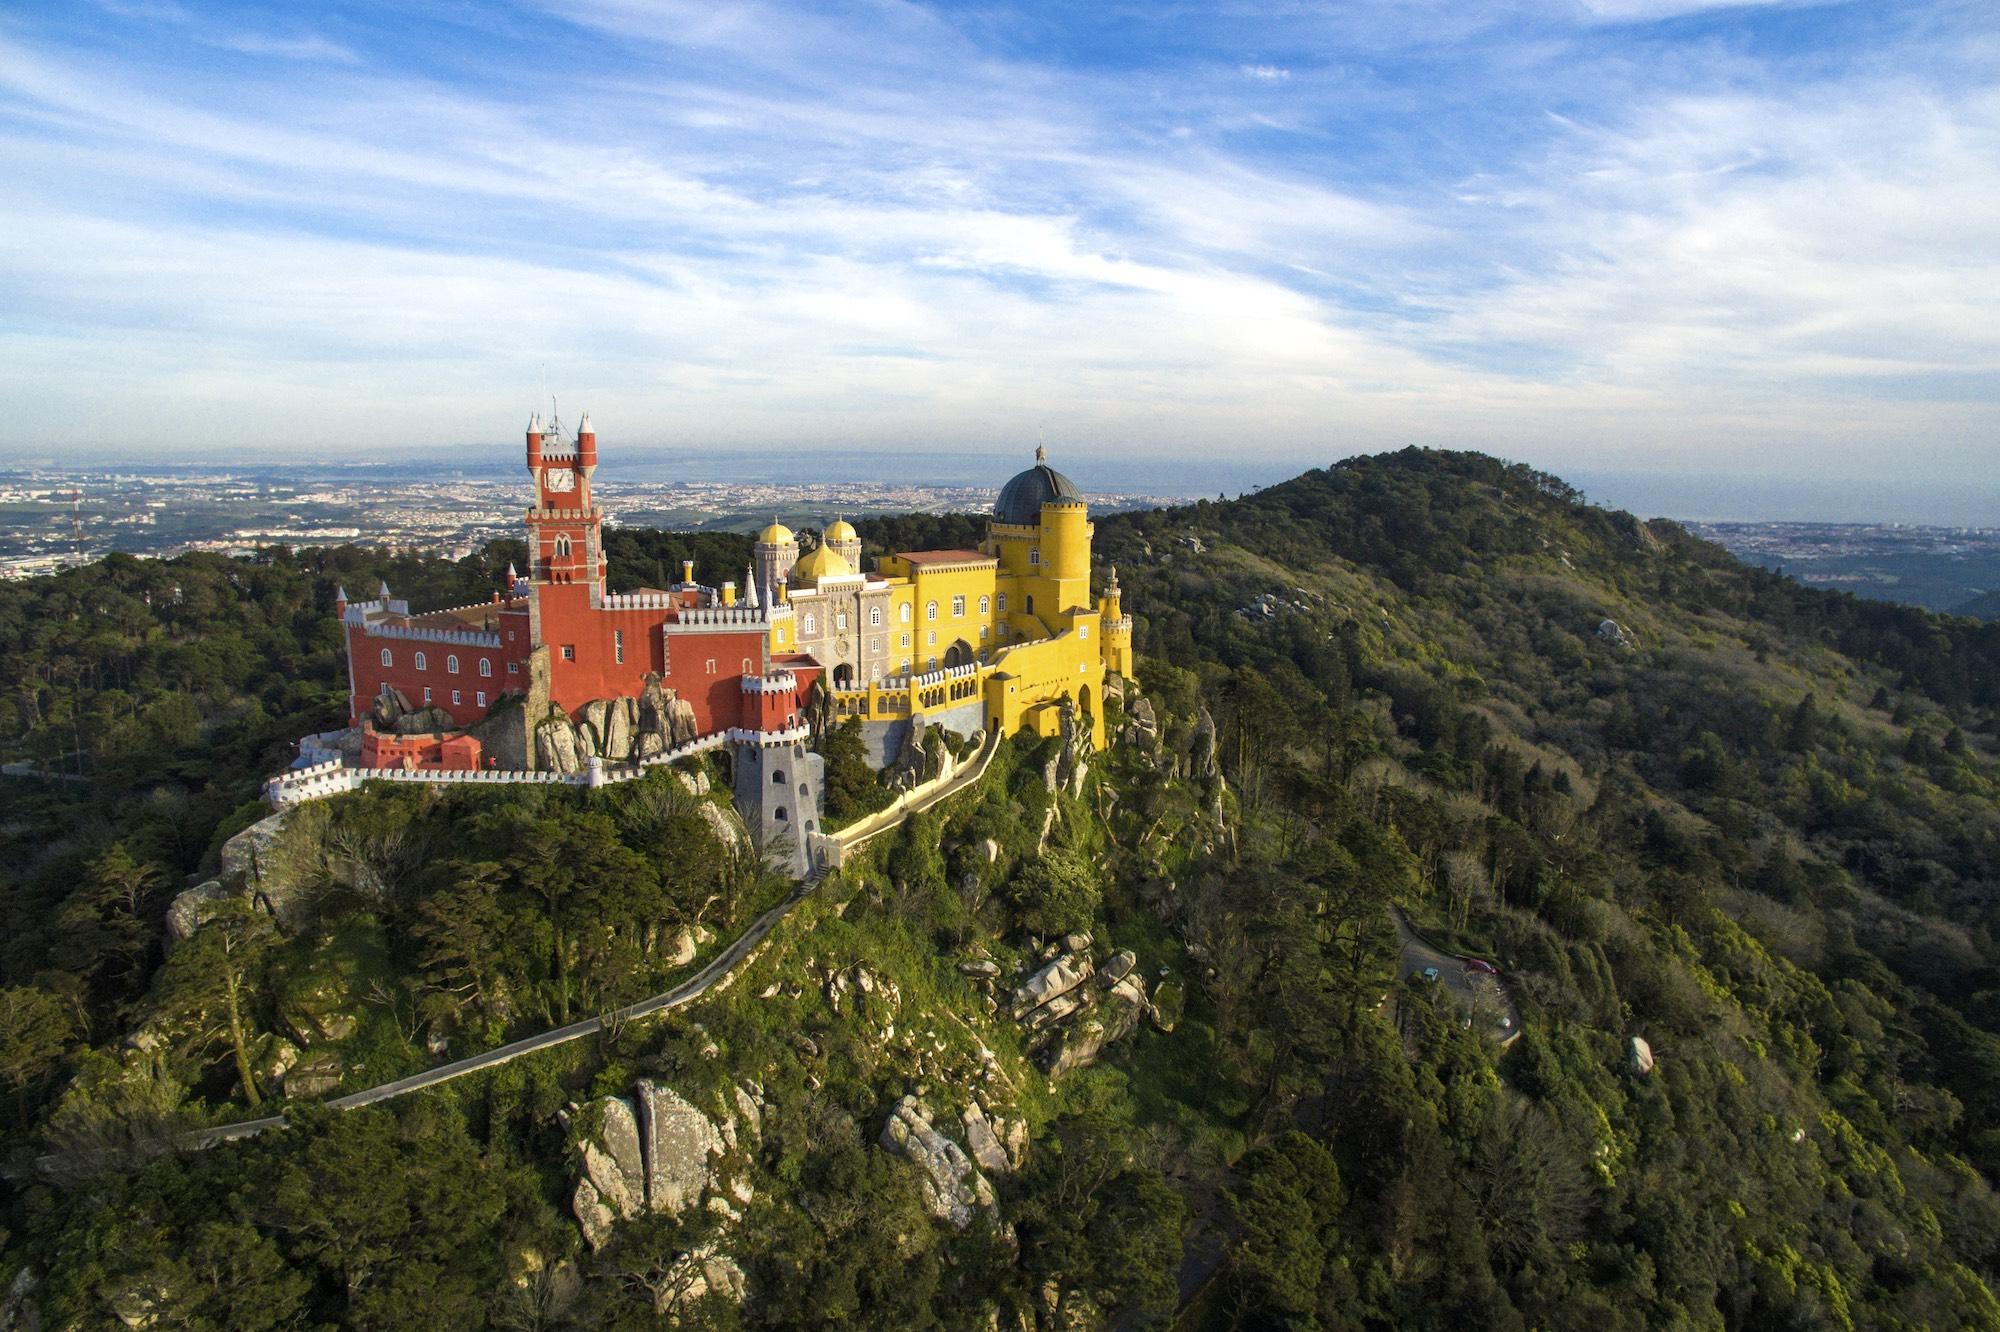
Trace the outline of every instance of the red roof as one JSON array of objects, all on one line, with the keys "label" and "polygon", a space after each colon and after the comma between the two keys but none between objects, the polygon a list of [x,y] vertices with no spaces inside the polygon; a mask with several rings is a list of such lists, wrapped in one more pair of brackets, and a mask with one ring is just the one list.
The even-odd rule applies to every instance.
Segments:
[{"label": "red roof", "polygon": [[974,561],[988,561],[994,558],[979,551],[962,549],[913,552],[899,552],[897,557],[913,565],[941,564]]}]

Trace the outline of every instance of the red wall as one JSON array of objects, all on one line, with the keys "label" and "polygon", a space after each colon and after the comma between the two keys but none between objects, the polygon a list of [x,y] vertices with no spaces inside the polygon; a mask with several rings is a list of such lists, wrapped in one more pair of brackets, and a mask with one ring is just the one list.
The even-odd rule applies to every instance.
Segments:
[{"label": "red wall", "polygon": [[406,758],[411,768],[451,771],[474,771],[480,769],[482,748],[478,740],[468,734],[442,738],[436,735],[400,736],[380,733],[371,726],[364,728],[362,735],[361,764],[366,768],[404,769]]},{"label": "red wall", "polygon": [[[431,705],[443,708],[458,725],[470,725],[482,719],[487,709],[476,702],[479,692],[484,690],[489,707],[503,692],[525,688],[525,617],[519,617],[523,622],[515,643],[505,643],[498,649],[397,637],[375,637],[362,626],[346,625],[348,651],[354,683],[350,722],[357,722],[365,715],[385,682],[400,690],[415,708],[424,707],[424,687],[432,689]],[[481,676],[478,666],[482,659],[492,661],[492,676]],[[455,675],[446,671],[448,657],[457,656],[460,670]],[[386,649],[391,655],[392,665],[383,667],[380,654]],[[512,659],[520,668],[520,673],[508,674],[507,663]],[[416,669],[417,653],[424,653],[426,669]],[[460,691],[461,702],[452,703],[452,690]],[[512,628],[515,617],[507,616],[505,628]]]}]

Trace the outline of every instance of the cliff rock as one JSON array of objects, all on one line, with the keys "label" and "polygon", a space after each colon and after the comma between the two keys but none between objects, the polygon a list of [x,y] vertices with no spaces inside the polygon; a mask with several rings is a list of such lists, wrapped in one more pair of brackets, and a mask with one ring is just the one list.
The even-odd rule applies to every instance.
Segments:
[{"label": "cliff rock", "polygon": [[915,1163],[924,1173],[921,1190],[925,1207],[932,1216],[962,1230],[970,1224],[977,1209],[994,1210],[997,1200],[991,1185],[962,1148],[934,1129],[927,1106],[907,1094],[898,1102],[886,1122],[880,1140],[883,1147]]},{"label": "cliff rock", "polygon": [[710,1157],[721,1155],[726,1148],[715,1124],[671,1089],[644,1079],[638,1083],[639,1125],[646,1172],[646,1200],[652,1211],[675,1214],[698,1201],[711,1182]]}]

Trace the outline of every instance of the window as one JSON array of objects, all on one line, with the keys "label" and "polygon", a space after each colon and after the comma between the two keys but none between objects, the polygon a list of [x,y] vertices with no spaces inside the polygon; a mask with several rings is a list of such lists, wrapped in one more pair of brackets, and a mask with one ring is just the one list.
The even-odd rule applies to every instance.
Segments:
[{"label": "window", "polygon": [[1088,638],[1088,624],[1079,624],[1077,628],[1077,635],[1080,640]]},{"label": "window", "polygon": [[901,636],[901,647],[908,648],[911,643],[911,637],[908,632],[904,632]]},{"label": "window", "polygon": [[775,632],[774,637],[776,643],[781,646],[785,643],[785,631],[782,627],[778,627]]},{"label": "window", "polygon": [[998,595],[998,602],[997,607],[999,612],[1005,613],[1007,609],[1007,595],[1003,593]]},{"label": "window", "polygon": [[570,537],[565,535],[556,537],[554,548],[554,552],[557,557],[566,557],[570,556],[572,549]]},{"label": "window", "polygon": [[786,773],[781,769],[774,769],[772,773],[772,784],[775,786],[783,786],[787,781]]},{"label": "window", "polygon": [[1041,562],[1039,547],[1031,547],[1029,554],[1029,564],[1032,566],[1039,566]]},{"label": "window", "polygon": [[787,808],[783,806],[777,806],[774,811],[774,818],[778,821],[787,821],[789,817]]},{"label": "window", "polygon": [[507,672],[511,675],[517,675],[519,672],[519,663],[510,661],[507,665]]},{"label": "window", "polygon": [[479,673],[482,678],[490,678],[492,674],[492,664],[491,659],[485,658],[481,658],[479,662]]},{"label": "window", "polygon": [[933,630],[927,632],[927,646],[935,646],[937,642],[937,632]]},{"label": "window", "polygon": [[990,613],[990,597],[982,595],[979,600],[979,614],[985,615]]},{"label": "window", "polygon": [[935,621],[938,617],[938,603],[934,600],[927,602],[926,613],[926,617],[928,621]]},{"label": "window", "polygon": [[912,618],[912,612],[910,603],[902,603],[899,608],[900,612],[900,622],[906,624],[910,623]]},{"label": "window", "polygon": [[798,787],[798,793],[801,797],[805,797],[809,795],[808,785],[804,783],[800,783]]},{"label": "window", "polygon": [[561,656],[564,661],[576,661],[575,649],[574,645],[566,644],[561,646]]},{"label": "window", "polygon": [[462,695],[461,691],[456,689],[452,691],[452,702],[454,706],[462,705]]},{"label": "window", "polygon": [[869,609],[869,623],[870,627],[881,627],[883,619],[880,606],[874,606]]},{"label": "window", "polygon": [[459,660],[455,654],[448,654],[446,662],[446,667],[447,673],[454,674],[459,673]]},{"label": "window", "polygon": [[840,631],[845,631],[848,626],[848,617],[845,610],[836,612],[835,621],[835,628]]},{"label": "window", "polygon": [[387,648],[383,648],[380,653],[380,662],[383,667],[393,667],[393,658],[391,650]]},{"label": "window", "polygon": [[868,641],[868,652],[871,654],[878,654],[882,649],[881,639],[876,637],[871,637]]},{"label": "window", "polygon": [[485,691],[477,691],[475,694],[475,705],[484,708],[487,704],[487,695]]},{"label": "window", "polygon": [[706,673],[712,676],[717,673],[717,666],[716,659],[706,659]]},{"label": "window", "polygon": [[415,653],[414,660],[415,670],[422,671],[427,669],[427,658],[425,653],[420,651]]},{"label": "window", "polygon": [[625,659],[625,650],[623,630],[614,630],[614,658],[617,663],[623,663]]},{"label": "window", "polygon": [[961,618],[965,615],[966,599],[964,595],[955,595],[952,599],[952,614],[954,618]]},{"label": "window", "polygon": [[423,688],[423,703],[427,706],[431,704],[432,700],[432,688],[427,686]]},{"label": "window", "polygon": [[802,626],[802,634],[807,637],[811,637],[817,634],[817,618],[813,613],[808,613],[803,617]]},{"label": "window", "polygon": [[1024,609],[1026,614],[1030,615],[1034,615],[1034,600],[1032,595],[1024,597]]},{"label": "window", "polygon": [[900,673],[906,676],[910,673],[912,665],[910,659],[903,659],[900,664]]},{"label": "window", "polygon": [[980,639],[985,642],[990,636],[990,626],[985,625],[981,625],[979,632]]}]

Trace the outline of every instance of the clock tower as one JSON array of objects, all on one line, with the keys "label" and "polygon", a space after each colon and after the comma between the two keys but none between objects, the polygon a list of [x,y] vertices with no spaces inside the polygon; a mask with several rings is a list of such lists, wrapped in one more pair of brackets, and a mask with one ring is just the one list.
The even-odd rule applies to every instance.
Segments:
[{"label": "clock tower", "polygon": [[588,412],[580,420],[574,441],[565,439],[559,421],[552,416],[546,428],[538,412],[529,422],[526,435],[526,462],[535,486],[535,506],[526,514],[531,581],[545,587],[578,587],[584,589],[588,604],[595,604],[603,592],[605,569],[601,543],[602,515],[591,499],[591,479],[597,463],[596,437]]}]

